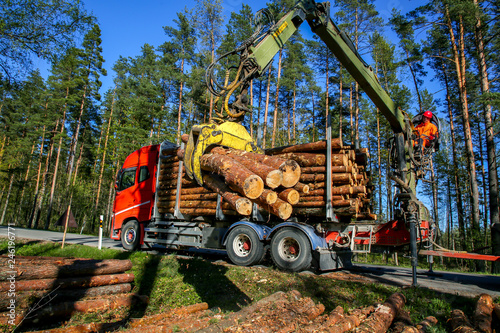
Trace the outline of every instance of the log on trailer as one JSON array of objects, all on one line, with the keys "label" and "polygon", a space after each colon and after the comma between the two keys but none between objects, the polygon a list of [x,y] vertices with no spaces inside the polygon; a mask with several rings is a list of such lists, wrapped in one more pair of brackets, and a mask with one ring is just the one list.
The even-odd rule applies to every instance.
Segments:
[{"label": "log on trailer", "polygon": [[264,184],[261,178],[230,157],[226,155],[211,153],[202,156],[200,160],[201,166],[203,170],[218,174],[224,177],[226,183],[233,188],[237,189],[238,192],[251,199],[254,199],[258,197],[262,194],[264,188]]}]

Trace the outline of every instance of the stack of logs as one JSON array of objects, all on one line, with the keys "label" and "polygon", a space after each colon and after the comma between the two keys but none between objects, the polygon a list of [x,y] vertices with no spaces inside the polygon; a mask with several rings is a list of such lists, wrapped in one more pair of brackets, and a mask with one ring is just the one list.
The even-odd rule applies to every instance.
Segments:
[{"label": "stack of logs", "polygon": [[[15,299],[15,321],[16,325],[23,321],[37,322],[41,319],[54,316],[59,317],[69,316],[76,312],[90,312],[104,308],[108,309],[120,306],[129,306],[136,300],[147,301],[143,298],[130,293],[134,275],[129,273],[124,273],[132,268],[131,260],[105,260],[81,259],[59,257],[16,256],[15,263],[7,270],[0,271],[0,291],[5,295],[14,289],[15,298],[4,297],[0,299],[0,324],[5,324],[12,319],[9,315],[12,311],[11,299]],[[9,260],[8,256],[0,256],[0,266],[8,267]],[[15,281],[15,288],[11,285],[12,277]],[[55,305],[47,305],[53,301]]]},{"label": "stack of logs", "polygon": [[188,332],[331,332],[339,333],[348,332],[378,333],[391,332],[430,332],[437,321],[435,317],[429,317],[415,326],[407,320],[403,323],[399,314],[404,313],[405,297],[400,292],[389,296],[383,304],[377,304],[345,312],[341,306],[337,306],[333,311],[326,313],[324,304],[316,303],[309,297],[305,297],[295,290],[286,293],[280,291],[260,300],[238,312],[231,313],[223,317],[208,310],[208,304],[201,303],[179,308],[163,314],[146,317],[131,322],[128,332],[132,333],[160,331],[165,332],[179,331]]},{"label": "stack of logs", "polygon": [[455,309],[451,312],[451,316],[448,321],[450,326],[451,332],[458,333],[489,332],[499,332],[500,316],[500,305],[494,303],[492,297],[488,294],[481,294],[476,304],[475,310],[473,314],[473,320],[469,321],[463,311],[459,309]]},{"label": "stack of logs", "polygon": [[[325,216],[326,196],[326,140],[312,143],[291,146],[268,150],[265,155],[233,149],[214,147],[201,157],[200,164],[205,173],[203,177],[204,187],[200,186],[182,170],[181,191],[179,207],[181,213],[193,216],[208,215],[216,215],[218,193],[224,199],[219,205],[225,215],[242,215],[247,216],[252,213],[252,203],[257,203],[261,209],[286,220],[293,214],[311,216]],[[332,204],[335,215],[350,218],[376,220],[376,215],[372,214],[369,207],[371,188],[369,184],[369,174],[365,171],[366,167],[367,155],[365,150],[355,150],[342,145],[341,139],[333,140],[332,151]],[[160,152],[165,158],[161,158],[160,181],[160,189],[158,193],[158,208],[160,213],[174,213],[176,201],[179,161],[183,159],[184,151],[179,149]]]},{"label": "stack of logs", "polygon": [[[368,149],[364,148],[355,149],[351,146],[343,144],[341,138],[332,139],[332,205],[337,216],[343,218],[361,220],[376,220],[377,216],[372,211],[370,200],[373,187],[370,182],[370,173],[367,169]],[[299,181],[308,185],[310,189],[309,193],[301,194],[300,203],[294,206],[294,213],[299,215],[320,216],[325,216],[326,194],[326,163],[327,141],[322,141],[276,148],[266,150],[266,154],[296,161],[301,167],[302,174]]]}]

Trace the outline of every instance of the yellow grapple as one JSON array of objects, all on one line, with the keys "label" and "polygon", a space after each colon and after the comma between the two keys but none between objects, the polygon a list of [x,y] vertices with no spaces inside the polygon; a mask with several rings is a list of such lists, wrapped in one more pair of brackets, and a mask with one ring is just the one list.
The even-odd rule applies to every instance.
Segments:
[{"label": "yellow grapple", "polygon": [[213,123],[207,124],[196,125],[192,127],[187,145],[185,149],[184,161],[187,174],[191,179],[195,179],[202,186],[203,180],[200,161],[201,157],[210,146],[215,145],[219,145],[246,151],[258,153],[263,153],[262,149],[258,147],[256,143],[242,125],[234,122],[225,122],[219,125]]}]

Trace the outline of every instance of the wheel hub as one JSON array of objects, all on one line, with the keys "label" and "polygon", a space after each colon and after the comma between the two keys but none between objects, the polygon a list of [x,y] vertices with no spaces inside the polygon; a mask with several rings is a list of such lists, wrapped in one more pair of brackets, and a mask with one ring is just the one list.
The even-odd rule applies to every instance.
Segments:
[{"label": "wheel hub", "polygon": [[252,245],[250,238],[245,234],[240,234],[235,237],[235,238],[233,242],[233,247],[234,251],[238,256],[242,257],[247,256],[249,255],[251,251]]},{"label": "wheel hub", "polygon": [[126,239],[127,243],[131,243],[135,241],[136,235],[135,230],[131,229],[128,229],[126,235]]},{"label": "wheel hub", "polygon": [[282,259],[288,261],[292,261],[296,260],[299,256],[300,250],[300,246],[298,242],[294,238],[288,237],[283,239],[282,239],[279,244],[279,254]]}]

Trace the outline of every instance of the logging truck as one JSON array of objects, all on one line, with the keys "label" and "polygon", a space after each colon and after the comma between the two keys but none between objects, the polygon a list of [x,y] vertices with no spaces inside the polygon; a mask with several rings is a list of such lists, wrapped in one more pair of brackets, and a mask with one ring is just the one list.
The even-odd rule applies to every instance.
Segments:
[{"label": "logging truck", "polygon": [[[193,126],[188,136],[184,134],[181,146],[166,142],[141,148],[127,157],[117,178],[111,233],[111,238],[121,240],[124,248],[130,250],[143,246],[159,246],[171,249],[191,248],[225,249],[231,261],[238,265],[253,265],[259,263],[268,252],[278,269],[300,271],[313,266],[323,271],[350,265],[351,255],[357,252],[371,252],[376,246],[395,247],[409,244],[414,281],[416,285],[417,243],[432,238],[433,225],[428,211],[415,195],[416,180],[425,174],[426,160],[413,154],[413,124],[409,116],[398,107],[384,90],[370,67],[363,60],[346,34],[339,30],[330,18],[330,2],[317,3],[313,0],[301,0],[275,24],[267,10],[256,12],[256,32],[238,48],[221,56],[207,68],[206,81],[209,90],[215,97],[214,116],[209,123]],[[245,113],[252,111],[248,94],[251,80],[266,72],[273,58],[298,28],[305,21],[334,54],[388,121],[394,133],[390,150],[392,172],[390,176],[396,187],[394,216],[386,223],[379,223],[370,206],[370,194],[372,189],[366,164],[367,152],[355,145],[344,145],[341,139],[332,139],[331,119],[327,119],[326,140],[317,142],[265,150],[249,134],[243,125]],[[239,56],[240,64],[224,70],[220,67],[230,61],[220,61],[230,56]]]}]

